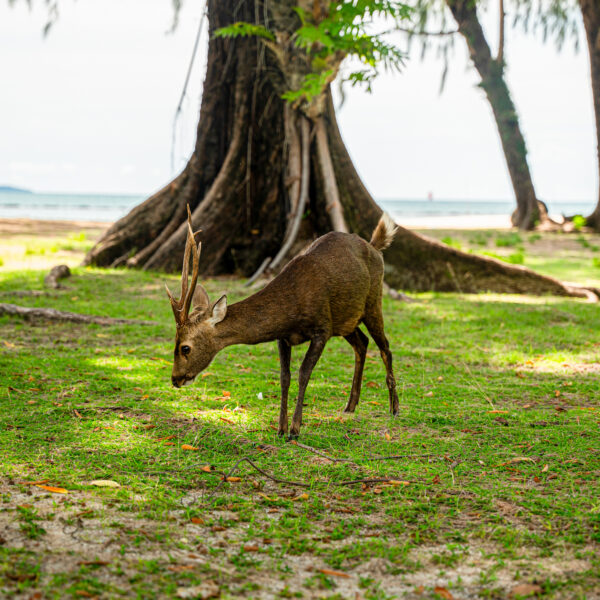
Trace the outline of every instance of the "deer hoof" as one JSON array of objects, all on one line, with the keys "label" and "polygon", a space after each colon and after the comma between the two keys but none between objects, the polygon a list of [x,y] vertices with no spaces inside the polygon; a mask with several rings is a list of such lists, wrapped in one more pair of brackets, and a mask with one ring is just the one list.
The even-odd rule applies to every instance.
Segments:
[{"label": "deer hoof", "polygon": [[299,437],[299,433],[290,433],[287,439],[288,442],[291,441],[297,440]]}]

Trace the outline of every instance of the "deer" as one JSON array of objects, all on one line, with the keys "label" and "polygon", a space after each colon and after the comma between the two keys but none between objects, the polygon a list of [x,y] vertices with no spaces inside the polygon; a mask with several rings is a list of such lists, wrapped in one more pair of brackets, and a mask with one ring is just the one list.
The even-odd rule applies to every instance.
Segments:
[{"label": "deer", "polygon": [[[389,343],[384,331],[382,300],[384,263],[382,251],[390,245],[397,230],[396,223],[384,212],[375,228],[369,242],[354,234],[333,231],[317,238],[305,251],[291,260],[265,287],[241,301],[228,305],[226,294],[211,302],[205,289],[198,282],[201,242],[196,246],[188,205],[187,239],[184,252],[180,299],[176,300],[165,283],[176,323],[174,358],[171,381],[176,388],[191,384],[222,349],[235,344],[255,344],[277,341],[280,363],[280,384],[281,390],[278,435],[288,435],[288,394],[291,380],[290,365],[292,347],[310,342],[299,371],[297,398],[288,438],[293,441],[299,437],[306,389],[312,372],[330,338],[341,335],[352,347],[356,356],[351,391],[344,412],[353,413],[358,405],[369,339],[358,325],[363,324],[378,347],[385,367],[390,409],[392,416],[398,415],[399,405]],[[190,254],[192,258],[192,277],[188,286],[188,277]]]}]

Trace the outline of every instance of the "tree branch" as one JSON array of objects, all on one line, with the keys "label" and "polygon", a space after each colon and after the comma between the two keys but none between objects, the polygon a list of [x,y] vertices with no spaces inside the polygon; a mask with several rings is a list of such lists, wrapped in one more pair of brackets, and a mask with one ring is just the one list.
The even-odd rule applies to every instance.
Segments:
[{"label": "tree branch", "polygon": [[505,32],[505,21],[504,0],[499,0],[499,33],[498,50],[497,54],[496,61],[499,65],[502,65],[504,58]]}]

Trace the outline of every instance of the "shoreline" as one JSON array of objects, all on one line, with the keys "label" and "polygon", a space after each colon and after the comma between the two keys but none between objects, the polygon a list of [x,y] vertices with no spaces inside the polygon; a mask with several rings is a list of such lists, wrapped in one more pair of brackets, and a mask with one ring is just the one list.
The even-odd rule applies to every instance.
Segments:
[{"label": "shoreline", "polygon": [[[113,224],[112,222],[85,220],[72,220],[66,219],[56,220],[21,218],[0,218],[0,235],[7,236],[44,236],[63,235],[70,232],[79,231],[93,232],[99,234],[105,231]],[[409,229],[428,230],[443,230],[447,229],[458,230],[483,229],[511,229],[510,215],[453,215],[449,216],[420,216],[395,218],[396,224]]]}]

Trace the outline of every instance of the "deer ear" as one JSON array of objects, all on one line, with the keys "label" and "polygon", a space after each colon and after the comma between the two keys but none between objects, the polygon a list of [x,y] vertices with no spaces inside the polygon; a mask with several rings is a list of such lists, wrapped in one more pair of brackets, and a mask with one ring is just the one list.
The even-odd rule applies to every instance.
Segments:
[{"label": "deer ear", "polygon": [[201,314],[208,311],[210,305],[210,301],[207,293],[205,289],[199,284],[198,284],[195,290],[193,298],[193,311]]},{"label": "deer ear", "polygon": [[212,309],[212,316],[208,319],[211,324],[214,325],[220,322],[225,318],[227,311],[227,298],[224,294],[214,305]]}]

